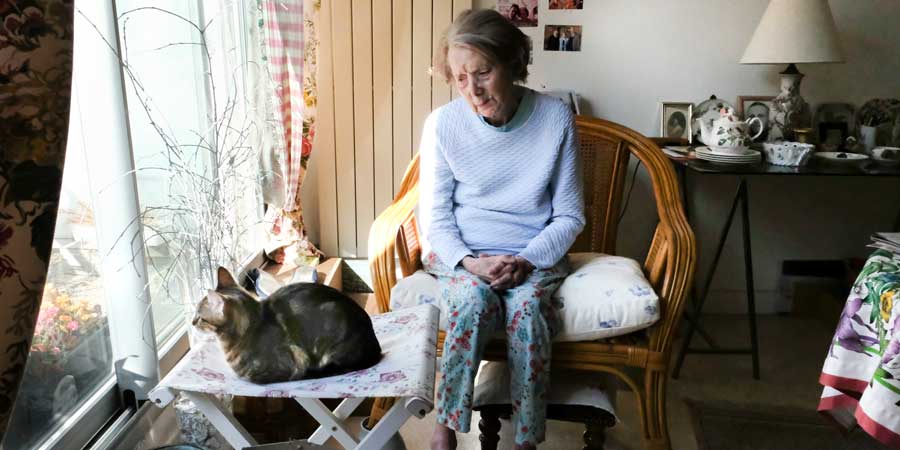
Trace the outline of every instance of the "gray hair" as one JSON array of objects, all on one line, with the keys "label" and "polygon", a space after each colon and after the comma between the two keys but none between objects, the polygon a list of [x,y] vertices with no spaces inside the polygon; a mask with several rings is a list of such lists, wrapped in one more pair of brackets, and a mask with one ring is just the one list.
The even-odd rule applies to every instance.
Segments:
[{"label": "gray hair", "polygon": [[447,59],[450,46],[464,46],[480,53],[492,63],[498,65],[508,72],[514,82],[526,82],[528,75],[527,69],[531,47],[531,40],[517,27],[497,11],[490,9],[471,9],[461,12],[441,37],[434,60],[434,73],[442,75],[448,83],[453,77]]}]

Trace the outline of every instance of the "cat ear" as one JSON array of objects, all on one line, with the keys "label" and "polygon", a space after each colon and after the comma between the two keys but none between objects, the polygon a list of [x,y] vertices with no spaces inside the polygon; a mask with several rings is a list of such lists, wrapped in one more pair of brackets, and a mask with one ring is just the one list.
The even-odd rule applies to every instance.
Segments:
[{"label": "cat ear", "polygon": [[209,290],[204,301],[201,302],[198,312],[198,316],[208,323],[216,325],[222,325],[225,321],[225,313],[224,308],[226,299],[214,290]]},{"label": "cat ear", "polygon": [[227,287],[234,287],[238,285],[234,278],[229,271],[225,268],[220,266],[217,273],[218,279],[218,288]]}]

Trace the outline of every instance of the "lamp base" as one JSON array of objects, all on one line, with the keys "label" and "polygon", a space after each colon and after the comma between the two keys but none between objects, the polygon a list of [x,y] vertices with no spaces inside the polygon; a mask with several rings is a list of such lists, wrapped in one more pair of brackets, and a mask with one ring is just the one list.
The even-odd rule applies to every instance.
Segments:
[{"label": "lamp base", "polygon": [[769,140],[796,140],[795,130],[811,127],[811,114],[809,104],[800,96],[800,84],[804,76],[794,64],[790,64],[781,74],[780,92],[773,101],[774,111]]}]

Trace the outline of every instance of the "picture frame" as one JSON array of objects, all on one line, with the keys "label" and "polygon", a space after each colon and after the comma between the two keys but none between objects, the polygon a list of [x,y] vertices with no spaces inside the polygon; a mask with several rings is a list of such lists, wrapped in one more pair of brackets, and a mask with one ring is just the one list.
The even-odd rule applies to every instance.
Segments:
[{"label": "picture frame", "polygon": [[544,51],[576,52],[580,52],[583,32],[583,25],[550,24],[552,25],[544,25],[543,43],[542,47]]},{"label": "picture frame", "polygon": [[823,151],[842,151],[846,144],[846,140],[850,135],[848,123],[844,122],[820,122],[814,125],[816,126],[815,131],[820,147]]},{"label": "picture frame", "polygon": [[496,3],[496,10],[518,27],[538,27],[538,10],[538,0],[498,0]]},{"label": "picture frame", "polygon": [[[847,137],[855,134],[856,117],[857,112],[854,106],[849,103],[821,103],[816,108],[813,121],[813,129],[818,142],[830,148],[842,148]],[[838,131],[841,131],[842,140],[839,144],[836,140]]]},{"label": "picture frame", "polygon": [[[744,120],[749,120],[754,117],[760,118],[763,128],[762,134],[752,141],[754,142],[764,142],[768,141],[771,128],[770,124],[774,121],[774,101],[775,96],[749,95],[742,95],[737,98],[736,111],[739,117]],[[756,135],[759,125],[755,122],[750,125],[749,131],[750,135]]]},{"label": "picture frame", "polygon": [[584,6],[584,0],[549,0],[548,9],[553,10],[582,10]]},{"label": "picture frame", "polygon": [[856,115],[856,110],[853,104],[847,103],[826,102],[817,105],[814,116],[814,123],[831,122],[838,122],[847,123],[849,132],[854,131]]},{"label": "picture frame", "polygon": [[687,102],[661,102],[660,136],[666,138],[679,138],[684,139],[690,143],[692,139],[692,123],[693,103]]}]

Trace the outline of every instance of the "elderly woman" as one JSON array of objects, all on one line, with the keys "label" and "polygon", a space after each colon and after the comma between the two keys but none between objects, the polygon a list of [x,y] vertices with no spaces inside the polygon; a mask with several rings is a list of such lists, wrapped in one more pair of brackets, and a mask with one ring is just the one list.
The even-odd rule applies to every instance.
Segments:
[{"label": "elderly woman", "polygon": [[474,380],[486,343],[500,329],[506,333],[517,449],[532,449],[544,439],[546,398],[549,376],[551,337],[559,331],[558,316],[549,298],[569,271],[564,256],[584,225],[579,157],[573,115],[563,102],[520,85],[527,77],[530,41],[520,30],[494,10],[468,10],[459,15],[442,39],[434,68],[456,87],[461,97],[435,110],[425,122],[420,151],[422,166],[420,216],[427,241],[424,269],[438,278],[449,315],[441,365],[442,378],[437,388],[437,424],[430,443],[433,450],[455,449],[455,431],[468,432],[470,425]]}]

